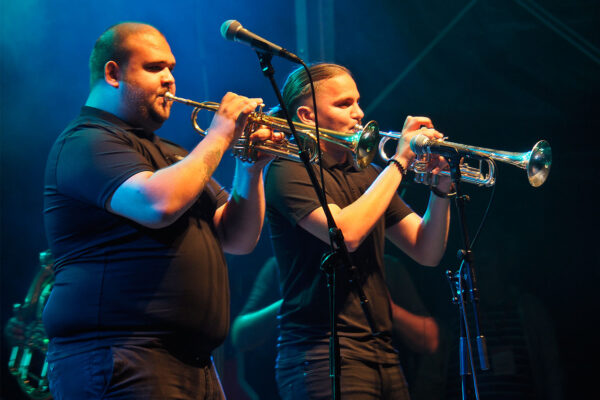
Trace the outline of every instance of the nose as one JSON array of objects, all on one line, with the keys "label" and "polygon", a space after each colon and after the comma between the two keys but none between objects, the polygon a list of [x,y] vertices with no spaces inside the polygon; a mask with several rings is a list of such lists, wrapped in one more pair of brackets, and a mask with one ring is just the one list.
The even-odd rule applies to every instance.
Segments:
[{"label": "nose", "polygon": [[352,110],[351,117],[359,122],[361,121],[365,114],[357,102],[353,107]]},{"label": "nose", "polygon": [[165,68],[161,77],[163,86],[172,87],[175,83],[175,79],[170,69],[169,68]]}]

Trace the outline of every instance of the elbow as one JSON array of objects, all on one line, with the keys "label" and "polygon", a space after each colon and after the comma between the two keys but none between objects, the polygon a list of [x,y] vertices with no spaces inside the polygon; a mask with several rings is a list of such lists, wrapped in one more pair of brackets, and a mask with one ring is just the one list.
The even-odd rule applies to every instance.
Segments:
[{"label": "elbow", "polygon": [[239,317],[233,321],[231,329],[231,335],[232,343],[235,349],[239,351],[243,351],[245,350],[245,346],[243,342],[242,338],[240,334],[240,330],[239,323],[240,325]]},{"label": "elbow", "polygon": [[179,201],[173,198],[158,196],[151,190],[147,188],[140,188],[137,198],[139,199],[138,204],[132,211],[137,218],[132,218],[137,222],[147,227],[154,229],[158,229],[167,227],[174,223],[183,213],[187,208]]},{"label": "elbow", "polygon": [[434,251],[436,252],[427,251],[427,249],[424,249],[419,252],[417,257],[414,257],[415,261],[424,266],[429,267],[437,267],[440,263],[444,255],[444,251]]},{"label": "elbow", "polygon": [[140,218],[137,222],[143,225],[152,229],[158,229],[165,228],[171,225],[179,218],[180,214],[177,209],[161,206],[155,205],[148,208],[148,210],[144,214],[143,218]]},{"label": "elbow", "polygon": [[421,263],[423,266],[432,267],[436,267],[438,266],[440,262],[442,257],[441,256],[439,257],[427,257],[423,259]]},{"label": "elbow", "polygon": [[259,237],[253,240],[245,237],[239,238],[236,239],[232,238],[222,238],[222,245],[223,251],[229,254],[236,255],[246,255],[251,253],[255,248],[258,242]]},{"label": "elbow", "polygon": [[351,230],[342,231],[344,234],[344,242],[347,248],[350,253],[355,252],[361,245],[366,237],[366,235],[362,235],[359,233],[352,232]]},{"label": "elbow", "polygon": [[407,341],[407,346],[414,351],[421,354],[435,354],[439,348],[440,342],[438,325],[432,317],[423,317],[423,331],[421,331],[415,336],[411,336]]},{"label": "elbow", "polygon": [[429,354],[435,354],[437,351],[439,347],[439,338],[437,337],[433,338],[431,338],[428,342],[426,348],[426,353]]},{"label": "elbow", "polygon": [[424,350],[427,354],[432,354],[436,353],[439,347],[440,340],[439,337],[439,328],[437,324],[434,319],[430,317],[427,322],[427,325],[429,325],[429,329],[427,330],[426,339],[425,343]]},{"label": "elbow", "polygon": [[356,251],[360,245],[361,243],[361,241],[351,240],[347,240],[347,239],[344,241],[348,250],[348,252],[352,253]]}]

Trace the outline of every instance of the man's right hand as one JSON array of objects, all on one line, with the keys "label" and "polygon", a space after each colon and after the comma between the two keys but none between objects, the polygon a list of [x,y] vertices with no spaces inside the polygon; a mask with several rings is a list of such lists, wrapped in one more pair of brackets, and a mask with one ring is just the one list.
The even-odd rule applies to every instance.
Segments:
[{"label": "man's right hand", "polygon": [[246,125],[248,117],[263,101],[261,98],[247,98],[228,91],[222,99],[218,110],[214,117],[208,130],[208,134],[213,135],[218,135],[227,140],[229,147],[242,135]]},{"label": "man's right hand", "polygon": [[423,134],[431,139],[441,139],[443,134],[435,130],[432,122],[428,117],[416,116],[408,116],[405,121],[402,131],[402,135],[397,144],[396,153],[393,157],[406,168],[410,165],[415,157],[415,153],[410,148],[410,142],[413,137],[418,134]]}]

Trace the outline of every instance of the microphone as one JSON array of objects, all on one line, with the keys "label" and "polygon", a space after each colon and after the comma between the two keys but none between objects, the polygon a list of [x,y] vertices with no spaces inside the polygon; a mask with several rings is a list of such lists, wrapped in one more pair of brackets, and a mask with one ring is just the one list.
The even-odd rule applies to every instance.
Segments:
[{"label": "microphone", "polygon": [[440,140],[433,140],[422,134],[418,134],[412,138],[410,142],[410,148],[415,154],[420,155],[429,153],[438,154],[446,157],[461,156],[469,156],[473,157],[473,150],[467,146],[457,143],[447,142]]},{"label": "microphone", "polygon": [[302,64],[302,60],[297,56],[282,47],[270,42],[246,29],[236,20],[226,20],[221,26],[220,30],[222,35],[225,39],[244,43],[250,46],[256,50],[265,53],[279,56],[295,63]]}]

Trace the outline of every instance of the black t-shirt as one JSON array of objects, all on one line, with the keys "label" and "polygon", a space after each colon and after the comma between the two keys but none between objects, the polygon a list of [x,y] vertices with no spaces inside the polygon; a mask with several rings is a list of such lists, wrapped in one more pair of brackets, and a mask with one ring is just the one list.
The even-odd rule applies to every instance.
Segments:
[{"label": "black t-shirt", "polygon": [[[320,269],[322,255],[330,250],[328,245],[300,227],[297,222],[321,206],[303,164],[285,160],[275,160],[268,170],[265,183],[267,204],[267,213],[275,253],[280,270],[280,280],[283,302],[280,312],[281,324],[278,365],[305,359],[328,358],[327,342],[330,330],[328,300],[328,294],[325,276]],[[359,272],[358,281],[367,297],[378,338],[373,337],[358,297],[342,274],[338,274],[336,300],[338,311],[337,324],[341,354],[346,357],[378,362],[398,362],[391,341],[391,312],[388,300],[383,259],[386,227],[392,226],[413,211],[396,195],[383,216],[357,250],[350,255]],[[380,172],[372,164],[363,170],[356,170],[350,164],[334,165],[325,153],[323,160],[327,202],[343,208],[357,200],[368,188]],[[318,168],[313,166],[319,179]]]},{"label": "black t-shirt", "polygon": [[196,203],[173,224],[163,229],[150,229],[106,211],[106,203],[116,189],[128,178],[141,171],[155,171],[175,163],[188,154],[185,150],[151,133],[130,126],[113,115],[94,108],[84,107],[81,113],[57,139],[50,152],[46,168],[44,194],[44,219],[47,236],[55,261],[56,281],[43,315],[46,332],[59,343],[70,343],[93,339],[97,342],[117,341],[133,337],[157,337],[187,347],[192,354],[206,355],[224,340],[229,330],[229,292],[225,258],[213,223],[213,216],[216,209],[227,201],[228,193],[214,181],[210,181]]}]

